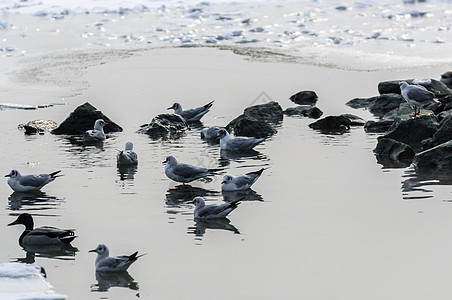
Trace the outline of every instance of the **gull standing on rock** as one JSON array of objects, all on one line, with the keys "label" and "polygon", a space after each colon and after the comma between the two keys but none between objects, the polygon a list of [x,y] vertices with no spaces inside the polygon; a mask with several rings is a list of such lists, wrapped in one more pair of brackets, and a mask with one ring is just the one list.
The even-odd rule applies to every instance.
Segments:
[{"label": "gull standing on rock", "polygon": [[127,270],[130,265],[134,262],[140,257],[146,254],[144,254],[137,256],[138,252],[133,253],[132,255],[126,256],[121,256],[109,257],[109,250],[107,246],[103,244],[99,244],[95,249],[88,251],[91,252],[95,252],[98,254],[95,261],[95,265],[96,271],[103,272],[123,272]]},{"label": "gull standing on rock", "polygon": [[56,175],[61,172],[60,170],[52,173],[47,174],[31,175],[21,175],[19,171],[14,169],[7,175],[4,177],[9,177],[7,181],[8,185],[16,192],[26,192],[37,191],[41,189],[45,185],[53,181],[57,177],[63,176],[61,175]]},{"label": "gull standing on rock", "polygon": [[8,226],[19,224],[25,225],[25,231],[21,235],[19,239],[19,243],[21,246],[32,245],[59,245],[68,244],[73,241],[76,237],[74,234],[74,230],[61,229],[47,226],[41,227],[34,229],[34,224],[33,219],[31,215],[27,213],[21,213],[15,221],[7,225]]},{"label": "gull standing on rock", "polygon": [[117,165],[134,165],[138,164],[138,160],[137,155],[133,150],[133,143],[129,142],[128,141],[125,145],[125,150],[119,151],[116,157],[117,161]]},{"label": "gull standing on rock", "polygon": [[264,138],[244,137],[245,136],[231,137],[229,134],[226,129],[220,129],[219,132],[220,142],[220,146],[222,150],[238,151],[247,150],[249,150],[265,140]]},{"label": "gull standing on rock", "polygon": [[254,184],[261,175],[264,170],[264,168],[261,169],[257,171],[247,173],[243,175],[238,175],[234,176],[229,174],[224,175],[223,180],[221,184],[221,189],[226,192],[233,191],[240,191],[248,189]]},{"label": "gull standing on rock", "polygon": [[165,168],[165,173],[167,177],[177,182],[180,182],[184,184],[202,178],[215,175],[214,172],[218,170],[209,169],[201,167],[194,166],[187,164],[183,163],[179,163],[174,156],[168,156],[163,163],[166,163]]},{"label": "gull standing on rock", "polygon": [[173,109],[175,114],[180,115],[183,119],[184,117],[185,121],[190,122],[199,121],[209,110],[212,106],[214,101],[212,101],[207,104],[201,107],[199,107],[191,109],[183,110],[181,104],[177,102],[175,103],[170,107],[167,109]]},{"label": "gull standing on rock", "polygon": [[232,201],[234,202],[225,203],[217,205],[215,204],[205,205],[205,201],[203,197],[197,196],[191,202],[195,204],[194,217],[196,219],[209,219],[224,218],[231,212],[239,206],[241,200]]},{"label": "gull standing on rock", "polygon": [[435,97],[434,93],[429,91],[424,87],[420,85],[411,85],[404,81],[399,83],[402,96],[407,103],[414,107],[414,112],[411,116],[413,117],[420,114],[420,108],[428,109],[430,110],[434,110],[442,104]]},{"label": "gull standing on rock", "polygon": [[94,129],[86,131],[86,133],[84,137],[86,141],[91,142],[102,141],[106,139],[106,136],[103,129],[104,127],[107,123],[102,119],[97,119],[99,120],[96,120],[94,125]]}]

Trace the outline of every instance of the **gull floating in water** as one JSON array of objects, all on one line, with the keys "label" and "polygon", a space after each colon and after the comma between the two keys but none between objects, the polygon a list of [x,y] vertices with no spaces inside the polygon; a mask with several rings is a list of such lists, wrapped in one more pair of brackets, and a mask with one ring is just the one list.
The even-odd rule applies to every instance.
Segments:
[{"label": "gull floating in water", "polygon": [[407,103],[414,107],[414,112],[411,116],[413,117],[420,114],[420,108],[428,109],[430,110],[434,110],[442,104],[435,97],[434,93],[429,91],[424,87],[420,85],[411,85],[403,81],[399,83],[402,96]]},{"label": "gull floating in water", "polygon": [[36,228],[34,230],[34,224],[33,219],[31,215],[27,213],[23,213],[18,216],[18,218],[13,222],[7,225],[10,226],[20,224],[25,225],[25,231],[21,235],[19,239],[19,243],[21,246],[34,245],[57,245],[68,244],[75,239],[74,230],[62,229],[47,226]]},{"label": "gull floating in water", "polygon": [[222,150],[240,151],[245,150],[249,150],[265,140],[264,138],[244,137],[245,136],[231,137],[229,134],[226,129],[220,129],[219,132],[220,142],[220,146]]},{"label": "gull floating in water", "polygon": [[167,177],[177,182],[186,183],[202,178],[215,175],[214,172],[218,170],[216,170],[199,167],[183,163],[179,163],[174,156],[168,156],[163,163],[166,163],[165,168],[165,173]]},{"label": "gull floating in water", "polygon": [[84,137],[85,141],[90,142],[102,141],[106,139],[106,136],[103,129],[104,127],[107,123],[102,119],[97,119],[99,120],[96,120],[94,125],[94,129],[86,131],[86,133]]},{"label": "gull floating in water", "polygon": [[215,204],[205,205],[205,201],[203,197],[198,196],[193,199],[193,203],[195,204],[194,217],[196,219],[209,219],[224,218],[231,212],[240,204],[240,200],[232,201],[234,202],[225,203],[217,205]]},{"label": "gull floating in water", "polygon": [[125,145],[125,150],[119,151],[116,157],[117,161],[117,165],[134,165],[138,164],[138,159],[137,155],[133,150],[133,143],[129,142],[128,141]]},{"label": "gull floating in water", "polygon": [[207,104],[201,107],[199,107],[191,109],[183,110],[181,104],[176,102],[170,107],[167,109],[173,109],[175,114],[179,115],[185,119],[185,121],[190,122],[199,121],[209,110],[212,106],[214,101],[212,101]]},{"label": "gull floating in water", "polygon": [[257,171],[247,173],[243,175],[238,175],[234,176],[229,174],[224,175],[223,180],[221,184],[221,187],[222,191],[239,191],[249,189],[256,181],[261,175],[264,170],[264,168],[261,169]]},{"label": "gull floating in water", "polygon": [[201,139],[212,142],[219,142],[219,131],[222,129],[224,129],[224,127],[216,126],[210,126],[212,127],[205,128],[201,130]]},{"label": "gull floating in water", "polygon": [[62,175],[57,175],[61,170],[51,173],[47,174],[31,175],[21,175],[19,171],[14,169],[7,175],[4,177],[9,177],[7,181],[8,185],[16,192],[24,192],[37,191],[41,189],[45,185],[53,181],[57,177]]},{"label": "gull floating in water", "polygon": [[95,261],[95,265],[96,271],[101,272],[123,272],[127,270],[131,264],[137,260],[137,259],[146,254],[138,255],[138,251],[128,256],[121,256],[109,257],[109,250],[107,246],[103,244],[99,244],[95,249],[88,251],[91,252],[95,252],[98,254]]}]

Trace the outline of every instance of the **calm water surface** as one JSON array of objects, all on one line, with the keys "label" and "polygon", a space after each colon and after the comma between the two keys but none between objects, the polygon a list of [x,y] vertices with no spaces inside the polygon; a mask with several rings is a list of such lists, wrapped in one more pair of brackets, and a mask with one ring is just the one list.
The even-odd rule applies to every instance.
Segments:
[{"label": "calm water surface", "polygon": [[[452,213],[450,181],[418,177],[411,168],[387,169],[378,164],[372,153],[378,135],[367,135],[361,127],[341,135],[324,135],[307,128],[313,120],[285,117],[276,134],[255,148],[255,155],[247,157],[232,157],[222,154],[217,145],[209,145],[200,140],[200,128],[194,128],[183,138],[173,141],[154,141],[134,131],[178,100],[188,107],[216,100],[211,112],[203,120],[204,126],[224,125],[250,105],[267,101],[266,96],[276,100],[285,108],[293,105],[287,97],[301,89],[314,89],[319,95],[319,106],[327,115],[351,112],[368,119],[373,117],[367,112],[351,110],[343,104],[352,98],[375,95],[378,81],[394,79],[383,73],[362,73],[323,69],[298,65],[249,62],[228,52],[211,49],[163,49],[141,54],[88,70],[82,79],[90,83],[79,95],[65,99],[68,104],[33,111],[17,110],[0,111],[0,129],[3,145],[0,149],[0,166],[5,175],[15,167],[25,174],[61,170],[64,175],[42,189],[44,193],[34,196],[12,193],[5,180],[0,189],[4,209],[0,216],[2,244],[0,255],[2,262],[21,260],[34,261],[46,269],[48,281],[54,285],[55,291],[76,299],[276,299],[425,299],[435,294],[435,299],[449,299],[452,292],[449,282],[452,275],[451,240]],[[181,161],[213,168],[236,174],[267,168],[246,198],[227,220],[197,223],[193,219],[193,205],[186,203],[196,195],[202,195],[212,204],[243,195],[222,195],[220,187],[221,175],[209,182],[195,181],[190,188],[182,187],[166,178],[162,162],[167,155],[174,155]],[[72,143],[67,137],[50,135],[26,136],[16,128],[19,123],[42,118],[61,122],[79,105],[88,101],[124,128],[124,132],[109,135],[102,147],[86,147]],[[33,213],[36,226],[49,225],[75,229],[79,237],[72,243],[75,249],[65,249],[50,253],[26,253],[17,243],[22,227],[5,227],[21,212]],[[101,243],[108,244],[111,254],[147,253],[124,274],[105,276],[94,272],[95,255],[87,252]],[[138,169],[118,171],[115,160],[117,149],[122,149],[126,141],[132,141],[139,156]],[[399,78],[424,77],[438,78],[442,70],[416,70],[390,74]],[[6,102],[31,103],[45,99],[28,99],[19,96]],[[171,61],[165,60],[167,51],[175,52]]]}]

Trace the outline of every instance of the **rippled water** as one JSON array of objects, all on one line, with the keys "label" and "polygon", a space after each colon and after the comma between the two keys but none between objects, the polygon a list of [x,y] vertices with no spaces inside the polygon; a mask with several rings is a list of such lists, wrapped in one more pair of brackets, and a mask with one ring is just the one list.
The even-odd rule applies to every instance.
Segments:
[{"label": "rippled water", "polygon": [[[73,299],[130,299],[134,298],[181,299],[243,299],[305,298],[316,299],[365,299],[398,298],[423,299],[434,294],[438,299],[447,299],[451,291],[449,280],[452,268],[449,257],[452,243],[448,237],[452,218],[450,180],[418,176],[411,168],[384,168],[378,164],[372,152],[378,135],[365,133],[360,126],[342,135],[327,135],[311,130],[308,126],[313,120],[285,116],[276,134],[257,147],[251,156],[229,156],[200,139],[200,128],[195,127],[185,136],[175,141],[154,141],[135,131],[178,99],[188,108],[215,100],[213,108],[203,119],[204,126],[224,125],[250,105],[276,99],[284,108],[292,106],[288,96],[302,89],[314,89],[319,96],[319,106],[326,114],[353,113],[368,119],[373,118],[367,111],[353,110],[345,106],[346,101],[358,96],[374,96],[377,82],[394,78],[438,77],[442,70],[427,69],[390,73],[383,72],[363,73],[319,68],[302,65],[250,62],[229,52],[212,49],[159,49],[134,53],[127,58],[89,68],[77,82],[90,82],[78,95],[64,99],[67,104],[34,110],[1,110],[0,126],[2,141],[0,161],[4,175],[15,167],[25,174],[61,170],[64,175],[45,187],[42,193],[35,195],[13,193],[5,182],[0,192],[4,207],[0,223],[6,225],[22,212],[32,212],[37,226],[48,225],[76,229],[77,239],[72,243],[74,248],[23,251],[16,242],[23,228],[1,226],[2,246],[0,253],[3,261],[34,261],[45,268],[48,280],[57,292]],[[124,128],[124,132],[111,134],[101,147],[85,147],[64,136],[45,135],[25,136],[16,126],[32,119],[50,119],[61,122],[79,105],[87,100]],[[162,162],[169,153],[183,162],[217,168],[234,174],[267,168],[248,195],[222,194],[220,188],[221,175],[209,182],[197,181],[188,188],[172,182],[165,176]],[[87,252],[101,242],[110,246],[111,254],[147,253],[124,274],[105,276],[94,271],[95,254]],[[196,195],[203,195],[211,204],[240,197],[247,197],[226,221],[194,222],[192,205],[187,202]],[[118,171],[114,156],[126,141],[133,141],[140,163],[136,169]],[[33,99],[16,92],[14,101],[26,104],[43,103],[47,94],[37,94]],[[36,71],[54,69],[44,61]],[[55,96],[61,89],[57,87],[46,92]]]}]

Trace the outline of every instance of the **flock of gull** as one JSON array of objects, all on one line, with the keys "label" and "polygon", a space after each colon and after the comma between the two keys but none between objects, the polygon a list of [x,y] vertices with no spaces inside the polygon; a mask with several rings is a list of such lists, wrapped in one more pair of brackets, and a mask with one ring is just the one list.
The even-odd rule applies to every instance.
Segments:
[{"label": "flock of gull", "polygon": [[[25,230],[19,238],[19,244],[23,247],[70,244],[77,237],[72,229],[61,229],[54,227],[46,226],[35,228],[32,216],[27,213],[22,213],[12,222],[8,226],[20,224],[25,226]],[[216,175],[218,170],[196,166],[180,162],[173,156],[168,156],[164,162],[165,164],[164,172],[169,179],[184,184],[203,178]],[[249,150],[262,142],[265,138],[243,137],[232,137],[224,127],[213,126],[202,131],[201,135],[206,139],[214,139],[219,140],[221,150],[236,151]],[[29,192],[38,191],[61,175],[59,171],[46,174],[32,175],[23,175],[17,170],[13,170],[6,176],[8,185],[16,192]],[[104,244],[99,244],[95,249],[88,251],[98,253],[95,262],[95,269],[99,272],[125,272],[131,264],[144,254],[138,255],[138,251],[130,255],[109,257],[109,248]],[[195,220],[224,218],[240,205],[240,199],[220,204],[212,204],[206,205],[204,197],[196,196],[191,202],[195,207],[193,214]],[[237,175],[225,174],[221,186],[222,191],[241,191],[249,189],[263,173],[264,167],[262,169],[244,174]],[[179,103],[175,103],[169,109],[174,109],[174,113],[179,115],[188,122],[199,121],[209,110],[213,104],[213,101],[201,107],[185,110],[184,111]],[[118,152],[116,158],[118,166],[132,166],[138,164],[138,155],[133,151],[133,142],[126,142],[124,150]],[[85,133],[84,140],[89,142],[106,140],[106,136],[103,129],[107,123],[102,119],[95,120],[94,128]]]}]

